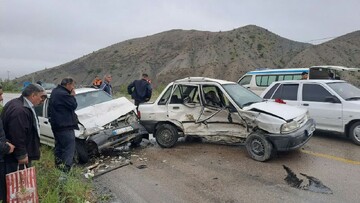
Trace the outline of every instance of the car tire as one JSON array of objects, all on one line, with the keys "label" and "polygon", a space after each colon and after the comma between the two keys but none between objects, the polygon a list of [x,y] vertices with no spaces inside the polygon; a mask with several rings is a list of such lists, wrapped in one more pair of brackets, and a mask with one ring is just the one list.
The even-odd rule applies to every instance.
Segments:
[{"label": "car tire", "polygon": [[76,139],[76,143],[75,150],[74,158],[76,163],[83,164],[87,163],[89,160],[89,156],[87,148],[86,143],[84,140]]},{"label": "car tire", "polygon": [[356,121],[358,122],[353,123],[350,128],[349,132],[349,136],[353,141],[355,144],[360,145],[360,121]]},{"label": "car tire", "polygon": [[273,147],[272,143],[267,140],[264,136],[258,133],[253,133],[249,135],[246,141],[246,148],[248,153],[254,160],[262,162],[266,161],[271,158],[271,156],[273,153]]},{"label": "car tire", "polygon": [[176,143],[178,139],[178,132],[176,128],[172,125],[170,124],[162,124],[157,130],[155,134],[156,141],[159,145],[160,146],[164,148],[169,148],[173,147]]}]

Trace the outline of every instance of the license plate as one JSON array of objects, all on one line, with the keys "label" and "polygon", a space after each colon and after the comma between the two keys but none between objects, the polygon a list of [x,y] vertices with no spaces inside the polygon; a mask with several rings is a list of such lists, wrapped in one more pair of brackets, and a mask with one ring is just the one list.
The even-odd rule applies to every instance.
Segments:
[{"label": "license plate", "polygon": [[115,135],[117,135],[132,131],[133,131],[133,127],[132,126],[128,126],[123,128],[122,128],[114,130],[113,130],[112,134]]}]

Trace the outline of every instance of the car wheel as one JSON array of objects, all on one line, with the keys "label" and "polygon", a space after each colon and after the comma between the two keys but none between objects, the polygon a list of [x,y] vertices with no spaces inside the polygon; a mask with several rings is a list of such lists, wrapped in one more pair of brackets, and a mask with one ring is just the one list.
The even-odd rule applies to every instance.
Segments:
[{"label": "car wheel", "polygon": [[75,161],[75,163],[85,164],[86,163],[89,161],[89,156],[87,148],[86,143],[84,140],[76,139],[76,145],[74,157]]},{"label": "car wheel", "polygon": [[172,125],[168,124],[162,124],[157,130],[155,134],[155,137],[157,142],[161,147],[165,148],[169,148],[173,147],[176,143],[178,139],[178,132],[176,128]]},{"label": "car wheel", "polygon": [[359,121],[357,122],[356,122],[353,124],[352,125],[349,132],[350,133],[349,136],[353,141],[355,144],[360,145],[360,121]]},{"label": "car wheel", "polygon": [[267,160],[270,159],[273,152],[273,148],[272,143],[271,143],[262,135],[257,133],[253,133],[248,136],[246,143],[246,147],[247,151],[251,157],[252,158],[255,160],[260,161],[262,162]]}]

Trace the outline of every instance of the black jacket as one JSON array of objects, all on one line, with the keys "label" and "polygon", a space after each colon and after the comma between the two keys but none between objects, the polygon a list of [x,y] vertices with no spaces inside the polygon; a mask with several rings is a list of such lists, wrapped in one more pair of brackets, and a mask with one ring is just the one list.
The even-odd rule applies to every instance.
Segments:
[{"label": "black jacket", "polygon": [[142,79],[140,80],[136,80],[129,84],[127,89],[129,94],[131,94],[132,98],[136,101],[134,102],[142,103],[150,100],[152,94],[152,90],[151,86],[148,81],[144,80],[146,79]]},{"label": "black jacket", "polygon": [[1,118],[0,121],[0,162],[4,161],[3,160],[3,156],[9,152],[10,148],[6,143],[7,142],[5,134],[3,127],[3,124]]},{"label": "black jacket", "polygon": [[51,125],[53,131],[61,131],[65,130],[78,129],[78,119],[75,113],[75,109],[77,108],[77,103],[75,97],[70,94],[71,92],[64,87],[59,85],[54,89],[53,89],[51,94],[49,103],[48,112],[49,118]]},{"label": "black jacket", "polygon": [[14,152],[11,154],[6,154],[4,159],[8,162],[16,162],[21,159],[25,158],[27,154],[29,160],[38,160],[40,157],[40,141],[37,129],[35,118],[33,112],[28,104],[22,96],[8,102],[4,107],[1,116],[2,121],[3,119],[3,125],[5,133],[7,140],[15,146]]}]

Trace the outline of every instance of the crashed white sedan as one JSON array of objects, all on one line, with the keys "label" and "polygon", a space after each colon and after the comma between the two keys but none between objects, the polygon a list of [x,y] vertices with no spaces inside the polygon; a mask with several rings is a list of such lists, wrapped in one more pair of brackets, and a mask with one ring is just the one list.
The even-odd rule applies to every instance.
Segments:
[{"label": "crashed white sedan", "polygon": [[[76,112],[78,116],[80,130],[75,130],[76,140],[76,157],[80,162],[85,163],[88,161],[90,155],[95,155],[102,152],[103,150],[116,147],[129,142],[135,146],[139,145],[143,137],[144,138],[148,138],[148,133],[142,125],[138,122],[138,118],[135,111],[135,105],[124,97],[114,99],[102,90],[91,88],[80,88],[75,90],[76,94],[75,98],[76,98],[78,105]],[[40,142],[50,146],[54,146],[54,138],[49,121],[47,112],[49,100],[47,98],[41,106],[34,107],[39,119],[40,129]]]},{"label": "crashed white sedan", "polygon": [[207,141],[234,144],[241,143],[246,144],[246,148],[250,156],[257,161],[266,161],[277,151],[287,151],[297,149],[304,145],[311,137],[315,128],[314,120],[309,118],[307,110],[273,102],[267,102],[252,92],[234,82],[200,77],[190,77],[172,82],[167,86],[154,103],[149,103],[141,104],[139,108],[141,115],[140,121],[149,133],[153,133],[156,140],[161,147],[173,147],[180,136],[188,136],[201,138]]}]

